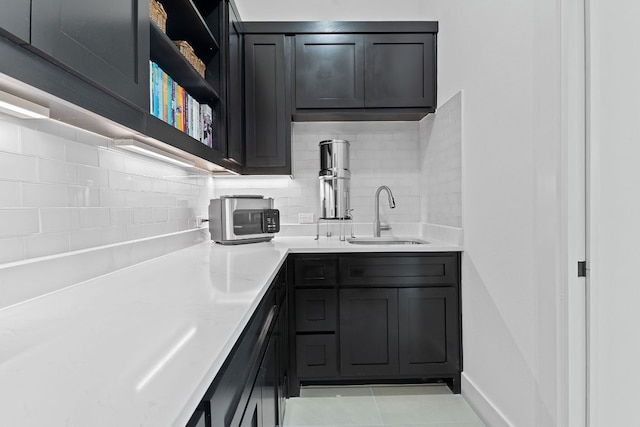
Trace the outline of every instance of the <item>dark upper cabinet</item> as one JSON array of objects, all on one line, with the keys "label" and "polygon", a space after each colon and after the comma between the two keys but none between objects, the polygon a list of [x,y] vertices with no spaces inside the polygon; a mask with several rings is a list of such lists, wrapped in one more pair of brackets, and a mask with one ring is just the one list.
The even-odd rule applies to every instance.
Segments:
[{"label": "dark upper cabinet", "polygon": [[244,105],[243,78],[243,48],[242,37],[238,15],[230,3],[226,2],[227,12],[227,21],[228,29],[227,34],[228,40],[226,44],[227,52],[227,96],[226,100],[227,106],[227,157],[233,161],[240,165],[244,165]]},{"label": "dark upper cabinet", "polygon": [[56,62],[61,64],[81,77],[93,82],[115,95],[127,100],[144,109],[148,109],[149,89],[149,2],[145,0],[114,0],[110,1],[90,0],[32,0],[31,7],[32,28],[31,35],[31,47],[45,54]]},{"label": "dark upper cabinet", "polygon": [[7,37],[19,43],[29,43],[30,39],[30,24],[31,4],[31,0],[14,0],[5,2],[2,6],[2,11],[0,14],[0,35]]},{"label": "dark upper cabinet", "polygon": [[397,289],[341,289],[340,294],[340,368],[342,376],[354,376],[371,377],[398,374],[398,318]]},{"label": "dark upper cabinet", "polygon": [[364,73],[365,60],[364,39],[363,35],[343,34],[312,34],[310,35],[298,35],[295,39],[296,48],[295,55],[295,74],[296,108],[363,108],[365,96]]},{"label": "dark upper cabinet", "polygon": [[310,120],[355,120],[378,119],[392,120],[417,119],[436,109],[436,32],[402,32],[402,26],[376,26],[368,22],[358,29],[377,28],[380,32],[365,34],[298,34],[295,38],[295,109],[294,118],[301,121]]},{"label": "dark upper cabinet", "polygon": [[283,35],[246,35],[244,39],[245,74],[245,168],[243,172],[256,173],[289,174],[291,170],[290,162],[291,150],[291,121],[287,85],[289,73],[285,56],[288,43]]},{"label": "dark upper cabinet", "polygon": [[366,36],[364,86],[365,84],[365,107],[436,107],[436,99],[435,36],[431,34],[378,34]]}]

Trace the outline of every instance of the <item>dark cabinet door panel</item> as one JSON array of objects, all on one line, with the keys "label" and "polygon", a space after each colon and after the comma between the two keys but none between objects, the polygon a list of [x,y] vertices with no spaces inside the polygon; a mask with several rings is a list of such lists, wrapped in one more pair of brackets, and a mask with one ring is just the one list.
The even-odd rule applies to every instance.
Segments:
[{"label": "dark cabinet door panel", "polygon": [[431,34],[379,34],[366,36],[365,83],[365,107],[435,107],[436,98],[435,75],[435,36]]},{"label": "dark cabinet door panel", "polygon": [[295,306],[296,314],[296,332],[335,332],[336,328],[337,307],[336,300],[336,291],[332,289],[301,289],[296,292]]},{"label": "dark cabinet door panel", "polygon": [[32,23],[31,46],[85,78],[145,109],[148,109],[149,77],[149,3],[145,0],[32,0]]},{"label": "dark cabinet door panel", "polygon": [[0,34],[22,44],[30,42],[30,24],[31,4],[31,0],[12,0],[3,2],[0,14]]},{"label": "dark cabinet door panel", "polygon": [[339,261],[340,285],[345,286],[359,285],[366,286],[387,286],[391,285],[398,286],[454,286],[458,281],[457,257],[453,252],[451,255],[429,256],[420,255],[388,256],[365,256],[341,257]]},{"label": "dark cabinet door panel", "polygon": [[290,143],[290,119],[286,113],[286,96],[285,87],[286,81],[285,56],[285,35],[246,35],[245,40],[245,81],[246,141],[245,161],[247,167],[287,167],[287,147]]},{"label": "dark cabinet door panel", "polygon": [[337,374],[337,357],[336,338],[334,334],[316,335],[296,335],[296,342],[297,374],[299,378],[334,378]]},{"label": "dark cabinet door panel", "polygon": [[338,34],[320,34],[316,35],[296,35],[296,108],[362,108],[364,104],[364,39],[362,35]]},{"label": "dark cabinet door panel", "polygon": [[335,258],[306,258],[302,259],[298,258],[295,261],[295,287],[324,287],[336,285],[337,271],[337,263]]},{"label": "dark cabinet door panel", "polygon": [[230,3],[225,1],[228,15],[228,42],[226,46],[228,53],[227,96],[226,98],[228,111],[227,118],[227,139],[228,157],[240,165],[244,165],[244,132],[243,128],[244,120],[244,98],[242,77],[244,72],[243,63],[242,38],[239,27],[238,19],[233,8]]},{"label": "dark cabinet door panel", "polygon": [[451,372],[459,369],[459,317],[456,290],[451,288],[406,288],[398,290],[399,320],[400,373],[410,375],[430,374],[442,372]]},{"label": "dark cabinet door panel", "polygon": [[398,374],[398,322],[397,289],[345,289],[340,291],[340,347],[341,361],[340,368],[343,376],[373,376]]}]

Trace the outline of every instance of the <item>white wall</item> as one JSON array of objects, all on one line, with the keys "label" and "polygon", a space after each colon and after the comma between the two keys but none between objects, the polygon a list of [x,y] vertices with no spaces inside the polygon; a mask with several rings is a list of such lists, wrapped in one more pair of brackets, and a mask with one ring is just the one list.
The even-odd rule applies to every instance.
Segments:
[{"label": "white wall", "polygon": [[638,380],[640,376],[640,343],[636,331],[640,318],[640,286],[635,267],[639,258],[638,242],[640,238],[640,170],[637,163],[640,158],[640,104],[638,100],[640,93],[640,57],[637,46],[637,18],[640,14],[640,3],[621,0],[588,0],[589,13],[587,23],[589,38],[589,78],[588,82],[589,108],[588,124],[590,181],[589,204],[589,242],[590,352],[590,426],[640,426]]},{"label": "white wall", "polygon": [[240,13],[244,20],[436,20],[441,24],[438,39],[438,96],[441,103],[461,90],[464,94],[462,117],[463,218],[465,246],[463,262],[464,394],[490,426],[510,425],[524,427],[564,425],[563,390],[566,386],[559,370],[563,356],[558,344],[563,338],[561,330],[563,271],[558,265],[561,219],[561,180],[560,91],[561,59],[559,54],[560,0],[517,1],[509,0],[468,1],[454,0],[401,0],[390,2],[383,0],[309,0],[302,2],[295,0],[237,0]]}]

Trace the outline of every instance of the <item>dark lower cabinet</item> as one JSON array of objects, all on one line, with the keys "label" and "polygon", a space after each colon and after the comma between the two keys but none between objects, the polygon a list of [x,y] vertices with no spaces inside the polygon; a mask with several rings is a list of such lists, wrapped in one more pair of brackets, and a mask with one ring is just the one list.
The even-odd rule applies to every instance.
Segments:
[{"label": "dark lower cabinet", "polygon": [[29,43],[30,39],[31,0],[13,0],[2,3],[2,11],[0,14],[0,35],[7,37],[21,44]]},{"label": "dark lower cabinet", "polygon": [[244,173],[291,174],[291,120],[288,84],[289,68],[287,62],[291,55],[284,55],[289,44],[284,35],[272,34],[268,35],[246,35],[244,40],[245,72],[245,164]]},{"label": "dark lower cabinet", "polygon": [[295,375],[290,382],[290,393],[295,396],[303,384],[341,384],[375,382],[446,382],[454,392],[459,393],[462,362],[460,308],[460,253],[372,253],[326,255],[320,258],[313,255],[296,255],[293,260],[294,274],[289,288],[295,303],[289,322],[295,333]]},{"label": "dark lower cabinet", "polygon": [[286,292],[287,269],[286,262],[251,319],[190,420],[186,427],[238,427],[242,426],[263,427],[273,427],[282,425],[284,410],[284,398],[288,397],[289,344],[288,339],[287,297]]},{"label": "dark lower cabinet", "polygon": [[338,373],[337,352],[337,343],[335,334],[300,334],[296,336],[296,370],[298,378],[335,378]]},{"label": "dark lower cabinet", "polygon": [[458,370],[460,357],[459,314],[459,302],[456,288],[406,288],[398,289],[398,293],[399,367],[400,374],[407,375],[442,374]]},{"label": "dark lower cabinet", "polygon": [[53,61],[62,65],[79,76],[95,83],[113,94],[129,101],[146,111],[149,106],[149,2],[145,0],[31,0],[31,43],[29,47],[45,54]]},{"label": "dark lower cabinet", "polygon": [[392,375],[398,373],[398,297],[396,289],[341,289],[339,294],[340,308],[340,368],[342,376],[353,376],[368,377],[382,375]]}]

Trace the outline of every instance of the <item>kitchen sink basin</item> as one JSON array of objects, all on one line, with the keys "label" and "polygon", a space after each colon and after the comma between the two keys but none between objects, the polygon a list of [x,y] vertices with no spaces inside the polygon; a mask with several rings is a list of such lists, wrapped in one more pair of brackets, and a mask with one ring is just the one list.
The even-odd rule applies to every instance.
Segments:
[{"label": "kitchen sink basin", "polygon": [[351,244],[366,245],[418,245],[427,244],[430,242],[420,239],[416,238],[396,237],[359,237],[357,238],[348,238],[347,242]]}]

